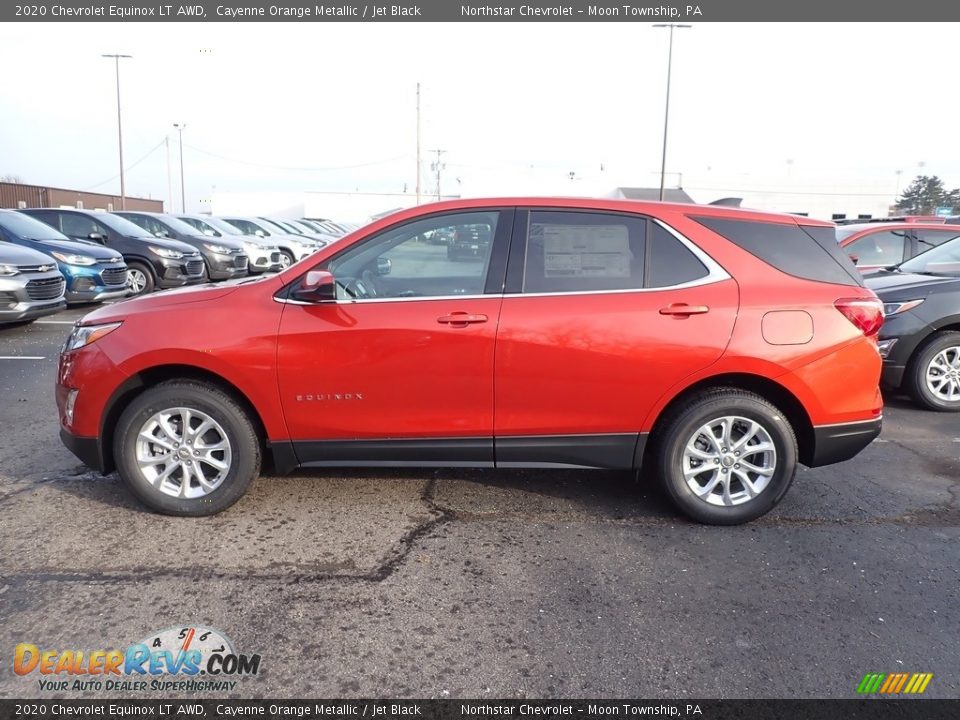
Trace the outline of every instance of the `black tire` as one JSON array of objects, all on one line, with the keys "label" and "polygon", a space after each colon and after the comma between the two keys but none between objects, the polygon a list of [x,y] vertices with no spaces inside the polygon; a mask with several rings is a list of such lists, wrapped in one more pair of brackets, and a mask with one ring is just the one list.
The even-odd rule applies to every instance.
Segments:
[{"label": "black tire", "polygon": [[926,375],[929,367],[939,353],[949,348],[960,348],[960,332],[954,331],[943,331],[932,335],[914,354],[908,365],[903,384],[906,391],[917,404],[927,409],[943,412],[960,412],[960,400],[950,401],[938,396],[927,386]]},{"label": "black tire", "polygon": [[[655,459],[658,476],[666,492],[678,509],[693,520],[711,525],[735,525],[751,521],[767,513],[781,501],[791,484],[797,469],[798,448],[794,430],[784,415],[772,404],[756,394],[734,388],[717,388],[695,396],[665,416],[654,440]],[[733,505],[716,505],[698,497],[687,483],[683,475],[685,447],[698,431],[711,420],[732,416],[758,423],[770,438],[775,449],[775,464],[767,485],[754,497]],[[739,492],[746,492],[746,486],[735,474],[734,468],[728,465],[729,486]],[[705,464],[703,473],[693,479],[703,487],[716,474],[705,477],[711,465]],[[718,463],[737,462],[731,449]],[[757,455],[743,453],[741,460]]]},{"label": "black tire", "polygon": [[296,262],[296,258],[290,251],[285,249],[281,249],[279,253],[283,256],[284,260],[281,261],[281,271],[285,269]]},{"label": "black tire", "polygon": [[134,261],[127,263],[128,271],[136,271],[143,274],[145,283],[143,289],[139,292],[130,296],[135,297],[148,294],[154,291],[156,286],[156,281],[152,269],[144,263]]},{"label": "black tire", "polygon": [[[117,425],[113,449],[115,462],[120,476],[134,495],[150,508],[163,514],[183,516],[203,516],[218,513],[233,505],[246,491],[255,477],[259,475],[261,464],[261,443],[254,425],[244,408],[232,397],[218,388],[201,382],[189,381],[169,381],[150,388],[135,398],[123,412]],[[232,458],[226,474],[218,486],[207,494],[194,498],[177,497],[163,492],[152,485],[144,475],[136,461],[138,435],[148,420],[158,412],[175,407],[183,407],[204,413],[219,424],[229,441]]]}]

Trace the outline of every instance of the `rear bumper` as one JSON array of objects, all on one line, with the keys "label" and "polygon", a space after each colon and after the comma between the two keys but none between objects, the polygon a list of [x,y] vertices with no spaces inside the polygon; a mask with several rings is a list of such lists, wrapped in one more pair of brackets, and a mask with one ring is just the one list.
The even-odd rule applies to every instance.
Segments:
[{"label": "rear bumper", "polygon": [[60,438],[64,445],[78,458],[86,465],[91,468],[100,472],[104,471],[105,464],[103,459],[99,442],[97,438],[89,438],[77,436],[72,434],[61,426],[60,433]]},{"label": "rear bumper", "polygon": [[814,452],[808,467],[817,467],[841,462],[854,457],[871,443],[880,434],[882,426],[882,417],[870,420],[814,427]]}]

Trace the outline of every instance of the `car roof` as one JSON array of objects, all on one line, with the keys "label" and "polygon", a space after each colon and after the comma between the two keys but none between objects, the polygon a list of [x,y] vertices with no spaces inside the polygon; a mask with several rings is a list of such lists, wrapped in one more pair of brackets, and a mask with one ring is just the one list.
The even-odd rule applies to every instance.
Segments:
[{"label": "car roof", "polygon": [[931,223],[915,222],[897,221],[895,222],[865,223],[853,224],[848,224],[841,226],[842,230],[852,235],[866,231],[887,231],[893,229],[922,229],[946,231],[951,230],[952,225],[940,223]]},{"label": "car roof", "polygon": [[390,224],[412,217],[446,210],[491,208],[505,206],[618,211],[646,214],[655,214],[666,211],[686,215],[703,216],[815,226],[834,227],[832,222],[784,213],[771,212],[721,206],[681,203],[581,197],[491,197],[486,198],[456,199],[425,204],[398,211],[376,222],[380,224],[382,220],[388,220]]}]

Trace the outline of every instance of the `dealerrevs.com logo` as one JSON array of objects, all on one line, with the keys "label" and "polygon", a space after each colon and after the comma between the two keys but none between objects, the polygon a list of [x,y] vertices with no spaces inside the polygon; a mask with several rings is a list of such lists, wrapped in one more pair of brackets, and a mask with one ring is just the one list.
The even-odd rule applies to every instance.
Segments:
[{"label": "dealerrevs.com logo", "polygon": [[41,691],[61,692],[66,691],[232,691],[241,677],[257,676],[261,669],[261,655],[236,653],[232,641],[219,631],[199,626],[176,626],[154,633],[124,649],[65,650],[45,648],[29,643],[17,644],[14,651],[14,670],[17,675],[35,678]]}]

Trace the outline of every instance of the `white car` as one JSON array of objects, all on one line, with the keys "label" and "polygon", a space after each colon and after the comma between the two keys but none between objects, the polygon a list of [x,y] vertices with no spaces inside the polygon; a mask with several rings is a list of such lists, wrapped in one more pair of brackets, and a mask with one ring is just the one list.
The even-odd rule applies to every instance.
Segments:
[{"label": "white car", "polygon": [[267,221],[254,217],[230,216],[221,216],[221,219],[240,230],[244,235],[266,238],[280,249],[282,266],[287,267],[300,260],[312,254],[327,244],[323,242],[313,240],[304,236],[282,233],[278,228]]}]

